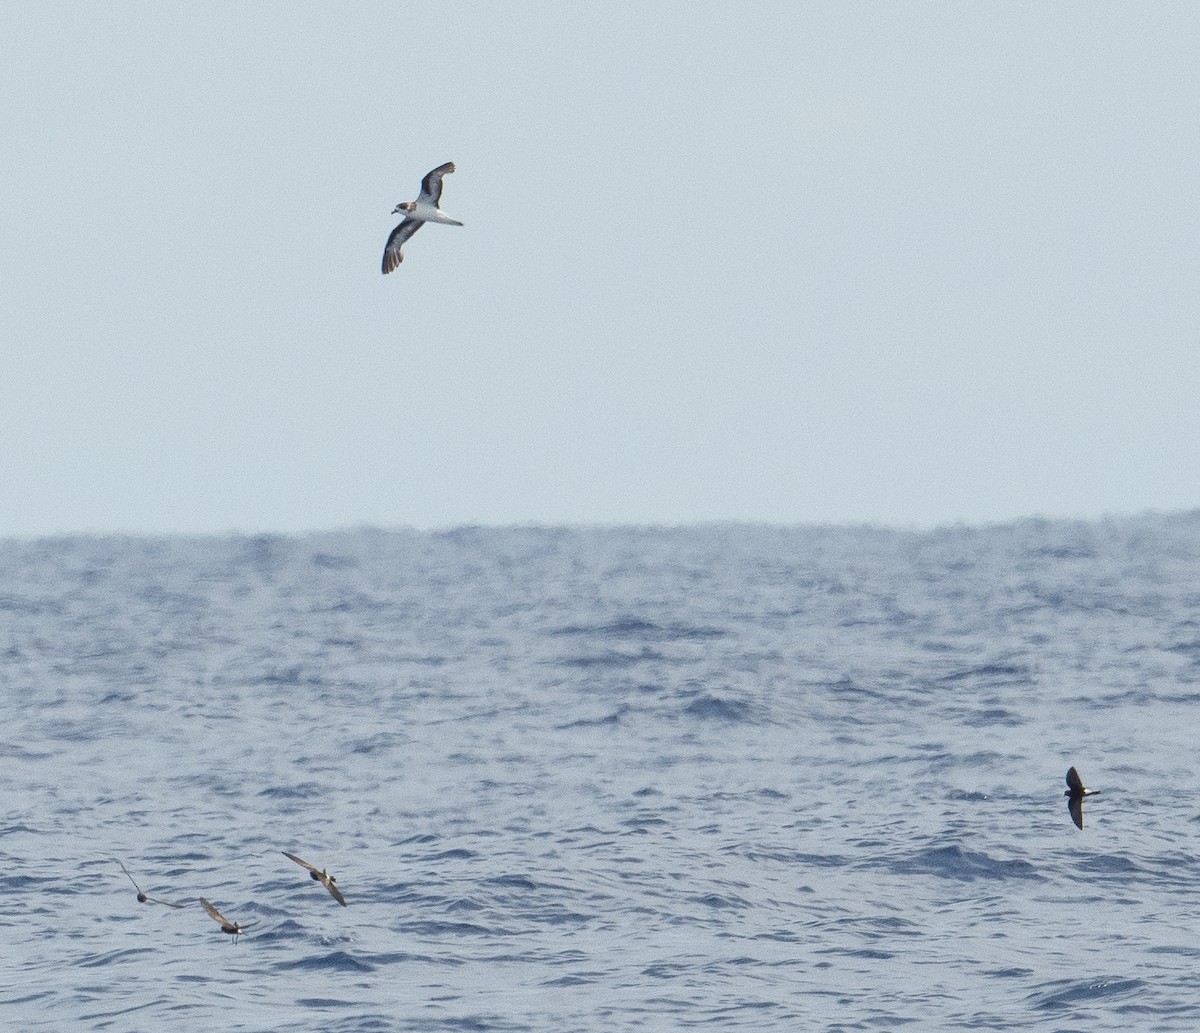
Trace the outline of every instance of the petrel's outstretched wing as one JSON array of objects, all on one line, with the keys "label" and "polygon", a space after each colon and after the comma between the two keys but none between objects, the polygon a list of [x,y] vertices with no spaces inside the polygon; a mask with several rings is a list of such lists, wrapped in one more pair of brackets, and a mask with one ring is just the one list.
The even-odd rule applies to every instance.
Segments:
[{"label": "petrel's outstretched wing", "polygon": [[1081,830],[1084,828],[1083,811],[1083,798],[1081,794],[1073,794],[1069,797],[1068,804],[1068,809],[1071,817],[1075,825]]},{"label": "petrel's outstretched wing", "polygon": [[296,855],[283,850],[284,855],[296,863],[305,868],[311,873],[315,875],[319,875],[319,870],[309,863]]},{"label": "petrel's outstretched wing", "polygon": [[323,884],[338,903],[343,907],[347,906],[346,900],[336,885],[332,876],[326,876],[326,878],[321,880]]},{"label": "petrel's outstretched wing", "polygon": [[1081,777],[1073,765],[1068,771],[1066,775],[1066,783],[1073,794],[1083,794],[1084,788]]},{"label": "petrel's outstretched wing", "polygon": [[456,172],[455,163],[448,162],[426,174],[421,183],[421,194],[430,198],[435,207],[439,206],[443,187],[443,176]]},{"label": "petrel's outstretched wing", "polygon": [[318,868],[294,854],[283,850],[284,855],[296,863],[308,870],[312,878],[323,885],[340,905],[347,906],[346,900],[336,885],[336,878],[324,870]]},{"label": "petrel's outstretched wing", "polygon": [[403,260],[402,246],[424,223],[423,219],[407,218],[395,227],[389,237],[383,254],[382,267],[383,274],[388,274],[398,267]]},{"label": "petrel's outstretched wing", "polygon": [[199,897],[200,902],[205,911],[217,922],[223,927],[231,927],[235,924],[230,922],[205,898]]},{"label": "petrel's outstretched wing", "polygon": [[149,896],[142,891],[122,861],[118,859],[118,863],[130,882],[134,885],[139,903],[153,903],[162,905],[177,909],[184,909],[187,905],[170,902]]}]

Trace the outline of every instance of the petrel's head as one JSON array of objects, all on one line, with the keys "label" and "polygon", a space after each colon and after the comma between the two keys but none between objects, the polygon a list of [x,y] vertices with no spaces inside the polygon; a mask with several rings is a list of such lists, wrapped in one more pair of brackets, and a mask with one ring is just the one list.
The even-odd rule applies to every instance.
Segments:
[{"label": "petrel's head", "polygon": [[402,202],[393,209],[392,214],[404,213],[408,213],[413,211],[415,207],[415,202]]}]

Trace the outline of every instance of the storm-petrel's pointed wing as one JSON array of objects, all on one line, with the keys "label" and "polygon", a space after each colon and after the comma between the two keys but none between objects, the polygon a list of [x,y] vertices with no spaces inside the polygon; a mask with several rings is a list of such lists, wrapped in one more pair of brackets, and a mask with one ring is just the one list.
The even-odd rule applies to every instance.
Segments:
[{"label": "storm-petrel's pointed wing", "polygon": [[323,869],[319,869],[296,855],[285,851],[281,851],[285,856],[309,871],[311,877],[323,885],[340,905],[347,906],[344,896],[336,885],[336,878]]},{"label": "storm-petrel's pointed wing", "polygon": [[177,909],[184,909],[187,905],[183,904],[179,904],[151,897],[144,893],[133,878],[124,864],[118,858],[118,863],[124,873],[137,890],[137,899],[139,903],[153,903],[162,905]]},{"label": "storm-petrel's pointed wing", "polygon": [[1083,811],[1083,798],[1082,794],[1072,794],[1068,801],[1068,809],[1071,817],[1075,825],[1081,830],[1084,828]]}]

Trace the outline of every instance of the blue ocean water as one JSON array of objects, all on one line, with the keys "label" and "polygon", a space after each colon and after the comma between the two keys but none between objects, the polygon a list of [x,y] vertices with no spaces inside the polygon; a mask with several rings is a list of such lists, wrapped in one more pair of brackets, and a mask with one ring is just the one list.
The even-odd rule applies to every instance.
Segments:
[{"label": "blue ocean water", "polygon": [[[1200,707],[1200,513],[1087,522],[1042,521],[909,532],[862,527],[466,528],[443,533],[367,529],[305,536],[77,537],[0,542],[0,864],[0,1027],[13,1030],[568,1031],[623,1030],[1194,1030],[1200,1015],[1200,817],[1196,733]],[[1086,802],[1084,831],[1071,825],[1062,793],[1069,764],[1102,794]],[[329,867],[350,903],[343,908],[280,851]],[[249,930],[234,944],[194,903],[201,894]],[[192,905],[180,911],[138,902],[118,860],[150,895]]]}]

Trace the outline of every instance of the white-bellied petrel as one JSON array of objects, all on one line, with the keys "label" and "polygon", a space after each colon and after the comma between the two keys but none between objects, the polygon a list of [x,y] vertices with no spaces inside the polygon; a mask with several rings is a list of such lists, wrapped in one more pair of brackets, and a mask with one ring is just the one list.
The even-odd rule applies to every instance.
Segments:
[{"label": "white-bellied petrel", "polygon": [[1083,800],[1085,796],[1096,795],[1099,791],[1085,788],[1081,778],[1075,767],[1071,766],[1066,775],[1066,781],[1068,788],[1064,795],[1068,797],[1068,809],[1073,822],[1081,831],[1084,827],[1083,812]]},{"label": "white-bellied petrel", "polygon": [[129,880],[134,886],[137,893],[137,899],[139,903],[144,903],[159,904],[177,909],[185,908],[187,905],[174,903],[149,896],[143,892],[125,866],[118,858],[118,863],[122,870]]},{"label": "white-bellied petrel", "polygon": [[417,200],[398,204],[391,214],[405,213],[405,219],[394,228],[388,239],[382,259],[382,273],[387,274],[394,270],[403,260],[402,246],[426,221],[458,226],[464,224],[445,215],[439,208],[443,185],[443,177],[455,171],[454,162],[448,162],[431,171],[422,180],[420,193]]},{"label": "white-bellied petrel", "polygon": [[331,875],[324,869],[318,869],[303,859],[287,851],[283,851],[284,855],[307,870],[313,880],[320,882],[340,905],[347,906],[345,898],[336,885],[336,877]]},{"label": "white-bellied petrel", "polygon": [[221,931],[234,937],[232,942],[236,943],[238,937],[246,928],[238,923],[229,921],[217,910],[215,906],[204,897],[200,897],[199,901],[204,909],[221,927]]}]

